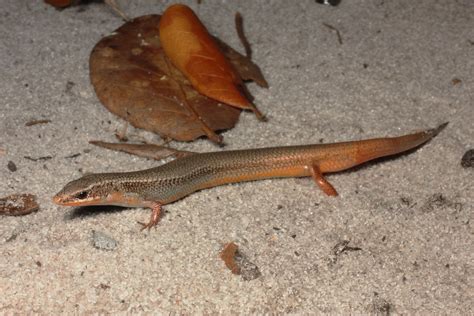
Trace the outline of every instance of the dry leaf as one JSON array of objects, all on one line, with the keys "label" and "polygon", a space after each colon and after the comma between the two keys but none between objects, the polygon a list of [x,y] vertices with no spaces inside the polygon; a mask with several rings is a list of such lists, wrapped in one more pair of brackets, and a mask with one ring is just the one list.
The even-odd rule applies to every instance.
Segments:
[{"label": "dry leaf", "polygon": [[31,194],[13,194],[11,195],[0,199],[0,215],[6,215],[13,216],[26,215],[36,211],[40,208],[36,201],[36,196]]},{"label": "dry leaf", "polygon": [[257,265],[252,262],[244,255],[239,251],[238,247],[235,243],[231,242],[226,244],[220,254],[221,259],[223,260],[227,267],[233,274],[240,275],[244,281],[250,281],[255,279],[261,276],[261,273]]},{"label": "dry leaf", "polygon": [[176,140],[185,141],[190,141],[202,136],[206,136],[215,141],[220,140],[214,131],[232,128],[238,120],[240,110],[227,106],[198,93],[180,71],[173,66],[166,58],[161,47],[157,29],[160,17],[156,15],[141,16],[126,23],[111,35],[104,38],[95,46],[90,58],[90,70],[91,80],[100,101],[112,112],[128,121],[136,127],[142,128]]},{"label": "dry leaf", "polygon": [[239,75],[243,80],[248,81],[253,81],[259,86],[264,88],[268,88],[268,84],[263,75],[259,67],[255,64],[247,57],[242,55],[220,40],[215,37],[215,39],[219,46],[221,50],[227,58],[234,66]]},{"label": "dry leaf", "polygon": [[240,274],[240,268],[235,261],[235,256],[238,250],[238,246],[235,243],[231,242],[227,244],[226,244],[220,254],[221,259],[223,260],[227,268],[234,274]]},{"label": "dry leaf", "polygon": [[194,152],[184,151],[179,150],[164,146],[157,145],[153,144],[137,144],[115,143],[111,143],[99,141],[91,141],[88,143],[101,147],[117,151],[125,152],[130,154],[153,159],[160,160],[167,157],[172,156],[179,158],[193,154],[195,154]]},{"label": "dry leaf", "polygon": [[[128,121],[133,125],[159,134],[163,137],[183,141],[190,141],[202,136],[206,136],[217,143],[223,139],[214,132],[229,129],[236,124],[240,111],[199,94],[181,72],[173,66],[166,57],[160,45],[157,28],[160,18],[157,14],[137,18],[124,24],[111,35],[104,38],[94,47],[90,60],[91,81],[101,102],[112,112]],[[235,51],[220,40],[219,45],[244,80],[254,80],[260,85],[267,86],[259,68],[248,58]]]},{"label": "dry leaf", "polygon": [[163,14],[159,25],[160,41],[166,54],[172,62],[190,81],[194,88],[204,95],[229,105],[239,108],[252,110],[260,118],[264,117],[258,110],[246,97],[242,91],[242,81],[238,74],[219,48],[217,44],[196,15],[187,5],[177,4],[167,8]]}]

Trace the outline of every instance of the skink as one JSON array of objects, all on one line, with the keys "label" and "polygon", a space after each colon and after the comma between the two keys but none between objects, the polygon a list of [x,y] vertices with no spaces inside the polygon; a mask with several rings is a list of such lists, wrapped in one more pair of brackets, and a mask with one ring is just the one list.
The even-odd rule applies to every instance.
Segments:
[{"label": "skink", "polygon": [[131,207],[145,207],[153,209],[149,223],[142,223],[143,228],[150,228],[158,223],[162,206],[180,199],[196,191],[229,183],[275,178],[311,176],[322,190],[329,196],[336,196],[337,192],[322,174],[341,171],[374,159],[403,152],[425,143],[441,131],[448,123],[444,123],[437,128],[403,136],[326,144],[265,148],[203,153],[198,153],[174,160],[158,167],[133,172],[90,174],[67,184],[52,200],[57,204],[65,206],[112,205]]}]

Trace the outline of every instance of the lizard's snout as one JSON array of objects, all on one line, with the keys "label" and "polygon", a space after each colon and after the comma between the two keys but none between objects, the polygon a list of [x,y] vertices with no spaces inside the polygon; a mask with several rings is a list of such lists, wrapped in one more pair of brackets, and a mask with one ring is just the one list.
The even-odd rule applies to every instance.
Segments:
[{"label": "lizard's snout", "polygon": [[64,204],[64,199],[61,195],[60,193],[56,194],[52,199],[52,200],[55,204],[62,205]]}]

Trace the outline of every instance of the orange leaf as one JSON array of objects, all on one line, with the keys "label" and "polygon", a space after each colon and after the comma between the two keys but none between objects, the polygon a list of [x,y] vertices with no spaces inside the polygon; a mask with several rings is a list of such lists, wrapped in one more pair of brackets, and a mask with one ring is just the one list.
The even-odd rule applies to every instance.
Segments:
[{"label": "orange leaf", "polygon": [[196,15],[188,6],[177,4],[167,8],[163,14],[159,26],[160,42],[166,54],[172,62],[190,81],[194,88],[204,95],[216,100],[241,109],[249,109],[255,112],[258,117],[263,117],[256,108],[244,95],[241,90],[242,86],[242,81],[231,64],[225,57],[212,37]]}]

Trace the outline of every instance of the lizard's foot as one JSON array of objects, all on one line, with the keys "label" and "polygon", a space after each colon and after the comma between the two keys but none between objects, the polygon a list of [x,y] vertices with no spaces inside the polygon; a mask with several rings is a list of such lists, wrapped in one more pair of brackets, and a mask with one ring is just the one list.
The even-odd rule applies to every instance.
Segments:
[{"label": "lizard's foot", "polygon": [[160,203],[154,202],[149,206],[152,210],[152,211],[149,223],[137,222],[142,225],[141,231],[145,230],[143,229],[147,229],[149,230],[154,226],[156,226],[160,219],[160,215],[162,207],[162,205]]},{"label": "lizard's foot", "polygon": [[308,168],[310,168],[312,177],[316,184],[321,188],[323,192],[329,196],[337,196],[338,194],[336,190],[325,178],[316,164],[313,164],[313,165]]}]

